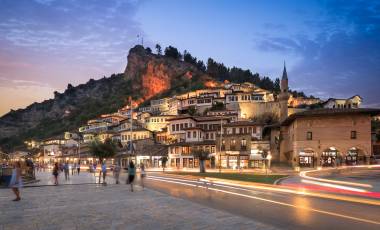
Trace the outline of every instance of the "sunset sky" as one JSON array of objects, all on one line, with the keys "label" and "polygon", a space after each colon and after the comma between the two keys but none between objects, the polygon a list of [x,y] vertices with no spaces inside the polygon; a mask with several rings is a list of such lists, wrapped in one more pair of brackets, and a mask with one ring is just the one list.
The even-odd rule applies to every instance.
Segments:
[{"label": "sunset sky", "polygon": [[162,47],[173,45],[181,51],[188,50],[195,56],[205,61],[210,57],[231,67],[235,66],[246,68],[272,78],[280,77],[283,61],[286,60],[291,88],[322,98],[337,97],[348,97],[358,94],[362,96],[366,106],[380,108],[380,1],[295,1],[194,0],[190,1],[172,0],[147,0],[143,1],[103,0],[80,1],[76,0],[0,0],[0,116],[12,109],[22,108],[36,101],[52,98],[54,90],[63,91],[69,82],[74,85],[87,82],[91,78],[96,79],[116,73],[123,72],[127,63],[126,57],[129,49],[138,43],[137,34],[144,36],[144,45],[152,47],[159,42]]}]

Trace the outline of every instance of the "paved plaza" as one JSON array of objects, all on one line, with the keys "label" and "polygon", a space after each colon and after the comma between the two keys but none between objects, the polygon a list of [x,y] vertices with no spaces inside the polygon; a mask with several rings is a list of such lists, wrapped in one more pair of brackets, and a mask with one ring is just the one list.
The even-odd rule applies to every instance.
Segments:
[{"label": "paved plaza", "polygon": [[[26,229],[30,230],[37,229],[123,229],[274,229],[273,227],[242,217],[233,215],[229,213],[206,207],[196,203],[174,197],[158,192],[137,186],[134,192],[130,192],[129,186],[122,184],[109,184],[105,186],[97,184],[88,184],[96,181],[93,175],[88,173],[83,173],[79,176],[75,175],[71,178],[72,185],[48,186],[51,182],[51,174],[47,172],[36,174],[41,180],[37,187],[25,187],[22,191],[22,201],[12,203],[13,195],[10,189],[0,189],[0,230],[15,229]],[[65,179],[61,177],[61,183]]]}]

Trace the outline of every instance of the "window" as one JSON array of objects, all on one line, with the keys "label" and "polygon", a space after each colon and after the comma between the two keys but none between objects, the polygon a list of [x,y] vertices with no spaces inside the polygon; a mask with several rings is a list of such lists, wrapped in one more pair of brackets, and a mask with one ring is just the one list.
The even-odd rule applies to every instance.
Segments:
[{"label": "window", "polygon": [[307,140],[312,140],[312,132],[307,132]]},{"label": "window", "polygon": [[209,139],[209,133],[206,133],[205,135],[205,139]]},{"label": "window", "polygon": [[242,139],[241,142],[241,150],[246,150],[247,145],[246,140],[247,139]]},{"label": "window", "polygon": [[187,132],[187,137],[190,138],[191,138],[191,132]]},{"label": "window", "polygon": [[173,133],[175,130],[175,125],[173,123],[172,128]]},{"label": "window", "polygon": [[214,137],[214,133],[210,133],[210,139],[212,139],[213,141]]},{"label": "window", "polygon": [[176,131],[179,131],[179,124],[176,124]]},{"label": "window", "polygon": [[182,122],[180,125],[180,130],[183,130],[184,126]]},{"label": "window", "polygon": [[196,131],[193,131],[193,138],[196,138]]},{"label": "window", "polygon": [[243,132],[243,128],[241,128],[243,127],[239,128],[239,134],[242,134]]},{"label": "window", "polygon": [[236,128],[232,128],[232,134],[236,134]]},{"label": "window", "polygon": [[185,125],[185,128],[188,128],[188,123],[183,124]]},{"label": "window", "polygon": [[357,139],[357,132],[355,131],[351,131],[351,139]]},{"label": "window", "polygon": [[235,150],[236,140],[234,139],[232,139],[231,142],[230,150]]}]

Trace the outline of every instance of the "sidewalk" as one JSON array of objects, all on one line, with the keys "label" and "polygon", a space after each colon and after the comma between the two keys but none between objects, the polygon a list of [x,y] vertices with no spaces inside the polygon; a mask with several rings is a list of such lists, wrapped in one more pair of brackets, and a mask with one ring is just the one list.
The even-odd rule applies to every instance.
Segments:
[{"label": "sidewalk", "polygon": [[[21,192],[22,198],[21,202],[12,202],[13,195],[10,189],[0,189],[0,230],[15,229],[76,229],[80,230],[113,229],[275,229],[273,227],[222,211],[210,208],[148,189],[143,190],[138,186],[133,194],[125,184],[102,186],[90,184],[67,186],[48,186],[24,188]],[[83,173],[76,181],[86,182],[92,177]],[[42,180],[50,178],[46,174],[37,176]]]}]

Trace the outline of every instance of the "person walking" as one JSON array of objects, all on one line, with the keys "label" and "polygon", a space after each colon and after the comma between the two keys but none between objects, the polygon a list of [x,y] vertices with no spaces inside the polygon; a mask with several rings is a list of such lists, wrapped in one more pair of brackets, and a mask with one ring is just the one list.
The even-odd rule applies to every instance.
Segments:
[{"label": "person walking", "polygon": [[76,170],[76,168],[77,166],[75,162],[73,165],[72,163],[71,172],[73,176]]},{"label": "person walking", "polygon": [[53,168],[54,183],[56,185],[58,185],[58,179],[59,171],[59,167],[58,163],[55,163],[55,164]]},{"label": "person walking", "polygon": [[77,173],[79,176],[80,172],[80,166],[81,166],[79,161],[78,164],[76,164]]},{"label": "person walking", "polygon": [[119,184],[119,179],[121,168],[119,164],[117,163],[115,166],[113,173],[114,172],[115,183],[118,184]]},{"label": "person walking", "polygon": [[103,185],[106,185],[106,179],[107,169],[105,161],[103,161],[101,167],[101,171],[103,179]]},{"label": "person walking", "polygon": [[65,176],[65,179],[66,181],[70,179],[69,176],[69,164],[66,162],[63,167],[64,172]]},{"label": "person walking", "polygon": [[128,175],[127,184],[130,184],[131,188],[131,192],[133,192],[133,184],[135,176],[136,171],[135,166],[133,162],[134,161],[130,161],[128,168]]},{"label": "person walking", "polygon": [[12,169],[12,173],[11,180],[9,185],[16,196],[16,198],[12,201],[20,201],[21,199],[20,194],[20,190],[22,186],[21,168],[21,166],[20,162],[15,162],[14,164],[14,168]]},{"label": "person walking", "polygon": [[144,189],[144,180],[146,176],[145,166],[144,163],[141,163],[140,166],[140,176],[142,188]]}]

